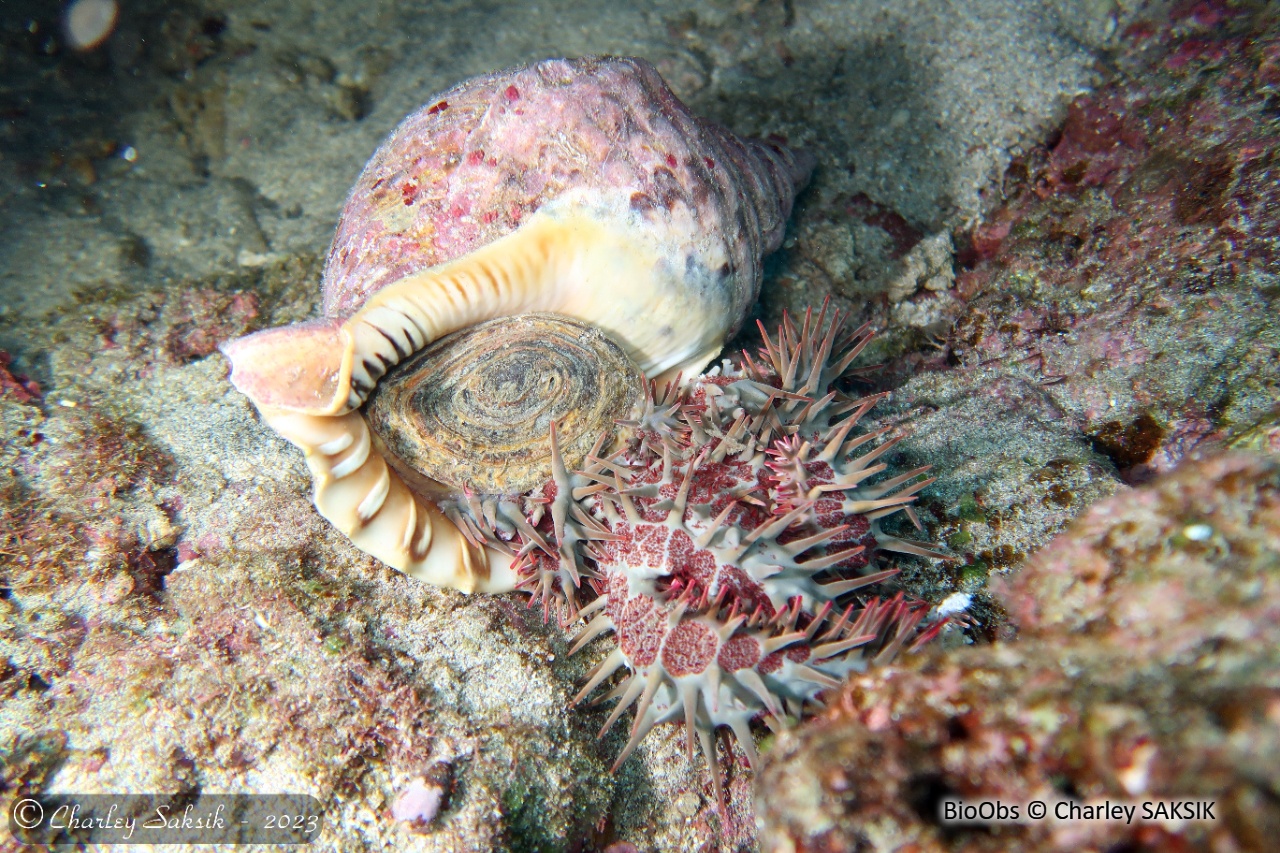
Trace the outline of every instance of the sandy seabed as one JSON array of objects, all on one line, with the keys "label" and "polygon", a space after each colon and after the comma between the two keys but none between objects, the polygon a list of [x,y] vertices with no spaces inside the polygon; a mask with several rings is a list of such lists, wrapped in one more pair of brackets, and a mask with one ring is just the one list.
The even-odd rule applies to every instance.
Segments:
[{"label": "sandy seabed", "polygon": [[[471,597],[425,587],[361,554],[313,512],[305,464],[228,384],[219,341],[319,313],[319,269],[348,189],[382,137],[434,93],[472,75],[548,57],[605,53],[648,58],[692,109],[744,135],[779,135],[816,153],[819,166],[772,261],[755,315],[770,324],[826,299],[877,327],[878,388],[894,392],[877,417],[912,429],[893,465],[934,464],[938,478],[919,505],[926,533],[961,557],[952,564],[906,562],[903,584],[930,601],[971,594],[970,622],[948,645],[1010,643],[1026,592],[993,597],[987,579],[1020,573],[1025,559],[1097,501],[1138,488],[1199,451],[1278,453],[1276,213],[1276,24],[1261,4],[1138,4],[1123,0],[850,2],[572,3],[123,3],[113,33],[95,50],[74,51],[52,6],[22,1],[0,7],[0,432],[0,802],[64,793],[302,793],[318,798],[326,817],[312,850],[755,850],[764,818],[769,849],[792,849],[809,831],[880,848],[965,846],[923,818],[897,815],[894,832],[824,794],[776,816],[740,759],[728,771],[729,813],[721,818],[700,760],[690,767],[676,726],[655,731],[616,774],[608,770],[626,732],[595,739],[604,714],[567,705],[600,650],[569,657],[565,634],[515,596]],[[425,828],[394,820],[392,805],[420,779],[449,794]],[[1246,666],[1247,709],[1274,707],[1280,687]],[[750,327],[733,346],[755,346]]]}]

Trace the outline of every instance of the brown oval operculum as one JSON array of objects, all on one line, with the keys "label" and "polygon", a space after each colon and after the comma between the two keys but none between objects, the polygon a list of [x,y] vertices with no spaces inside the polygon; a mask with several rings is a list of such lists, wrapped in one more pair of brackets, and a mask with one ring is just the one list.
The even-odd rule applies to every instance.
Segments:
[{"label": "brown oval operculum", "polygon": [[449,492],[467,491],[491,495],[520,493],[534,489],[552,478],[551,424],[556,423],[560,453],[568,469],[579,467],[602,435],[607,449],[618,431],[615,421],[631,417],[644,396],[645,377],[615,342],[593,327],[552,314],[530,314],[492,320],[440,339],[384,375],[366,404],[365,414],[389,462],[413,484],[434,483]]}]

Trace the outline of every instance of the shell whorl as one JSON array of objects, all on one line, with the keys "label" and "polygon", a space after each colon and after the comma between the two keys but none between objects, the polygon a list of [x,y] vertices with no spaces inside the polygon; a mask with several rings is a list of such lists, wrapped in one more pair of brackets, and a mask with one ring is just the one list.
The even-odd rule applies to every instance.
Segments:
[{"label": "shell whorl", "polygon": [[389,462],[412,484],[422,485],[416,476],[424,476],[457,495],[464,490],[485,495],[516,494],[537,488],[553,477],[551,424],[557,424],[560,454],[566,466],[579,467],[602,435],[607,446],[619,420],[631,417],[644,397],[645,378],[616,343],[591,326],[551,314],[533,314],[493,320],[440,339],[382,377],[364,410],[370,426],[383,445]]},{"label": "shell whorl", "polygon": [[566,197],[616,199],[633,218],[671,231],[667,247],[697,262],[709,262],[702,240],[715,243],[729,279],[718,284],[727,292],[726,335],[732,335],[759,294],[762,257],[778,248],[798,189],[806,184],[815,163],[811,154],[768,141],[744,138],[691,113],[647,60],[628,57],[585,57],[577,59],[552,59],[469,79],[438,95],[403,121],[370,159],[349,196],[325,266],[323,289],[325,315],[346,318],[381,288],[427,268],[452,261],[515,231],[535,212]]}]

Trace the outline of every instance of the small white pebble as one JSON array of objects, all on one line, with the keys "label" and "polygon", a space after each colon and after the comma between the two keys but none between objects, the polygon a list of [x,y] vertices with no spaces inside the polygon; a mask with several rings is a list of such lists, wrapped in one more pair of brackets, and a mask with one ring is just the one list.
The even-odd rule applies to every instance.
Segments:
[{"label": "small white pebble", "polygon": [[937,608],[937,615],[943,617],[967,611],[972,601],[972,597],[969,593],[959,592],[955,592],[942,601]]},{"label": "small white pebble", "polygon": [[75,0],[66,10],[64,20],[64,28],[70,47],[79,50],[89,50],[101,44],[111,33],[115,27],[118,18],[119,8],[115,0]]},{"label": "small white pebble", "polygon": [[130,163],[136,162],[138,158],[138,154],[137,149],[132,146],[125,146],[120,152],[120,157]]},{"label": "small white pebble", "polygon": [[1183,530],[1183,534],[1187,539],[1198,542],[1202,542],[1208,540],[1213,534],[1213,528],[1207,524],[1199,523],[1186,526]]},{"label": "small white pebble", "polygon": [[417,828],[424,828],[434,820],[439,811],[443,798],[443,791],[439,786],[428,784],[423,778],[415,778],[396,800],[391,809],[393,818],[398,821],[406,822]]},{"label": "small white pebble", "polygon": [[56,401],[59,406],[67,408],[75,408],[79,405],[76,401],[65,399],[60,399]]}]

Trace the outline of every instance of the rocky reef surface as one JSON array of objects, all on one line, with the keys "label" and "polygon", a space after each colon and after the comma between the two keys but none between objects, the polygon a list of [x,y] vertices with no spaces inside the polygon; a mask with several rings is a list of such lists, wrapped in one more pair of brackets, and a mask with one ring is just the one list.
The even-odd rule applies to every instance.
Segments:
[{"label": "rocky reef surface", "polygon": [[[0,806],[28,793],[290,791],[316,795],[327,809],[319,850],[682,850],[967,848],[1128,844],[1131,849],[1261,849],[1276,833],[1274,769],[1257,762],[1276,747],[1276,454],[1280,452],[1280,205],[1280,37],[1275,9],[1263,3],[977,2],[958,9],[928,2],[633,4],[546,3],[515,13],[506,6],[268,3],[126,3],[116,30],[99,50],[72,52],[46,4],[10,3],[0,10],[0,188],[0,436]],[[701,766],[688,767],[679,729],[655,732],[615,775],[607,772],[626,732],[595,740],[604,713],[565,708],[592,659],[568,655],[564,634],[516,596],[468,597],[417,584],[356,551],[313,512],[304,464],[227,385],[218,341],[314,314],[320,259],[347,189],[380,138],[429,94],[470,75],[544,56],[595,52],[647,56],[694,109],[744,133],[779,133],[815,151],[821,165],[769,270],[759,312],[767,323],[827,298],[877,327],[875,390],[891,391],[872,424],[909,428],[894,467],[934,464],[938,478],[918,507],[927,534],[962,559],[904,562],[903,587],[934,602],[965,594],[972,602],[949,639],[916,658],[846,685],[825,717],[772,743],[761,780],[734,764],[723,817]],[[930,809],[946,794],[1142,795],[1218,795],[1230,806],[1213,826],[944,828]],[[1079,526],[1026,562],[1083,512]]]},{"label": "rocky reef surface", "polygon": [[[1104,480],[1113,493],[1024,563],[1021,550],[1036,539],[1021,522],[1039,505],[1076,513],[1079,496],[1069,477],[1089,465],[1083,456],[1053,458],[1029,476],[1016,473],[1035,458],[1003,459],[1006,475],[985,480],[970,501],[953,504],[951,544],[966,556],[959,587],[990,577],[970,614],[992,642],[965,649],[936,648],[888,674],[851,680],[822,720],[778,739],[756,785],[766,850],[1266,850],[1280,827],[1280,778],[1264,759],[1280,738],[1275,623],[1280,606],[1276,460],[1280,433],[1277,381],[1277,129],[1277,16],[1261,7],[1200,3],[1176,6],[1167,17],[1138,20],[1124,31],[1107,83],[1073,100],[1062,129],[1012,165],[1000,190],[1005,198],[961,244],[954,288],[912,298],[947,321],[940,356],[905,355],[916,371],[894,395],[900,405],[930,401],[943,419],[990,405],[948,402],[966,394],[1014,405],[1021,416],[987,424],[962,417],[996,449],[1015,443],[988,430],[1033,436],[1047,425],[1072,433],[1109,462]],[[1161,800],[1214,801],[1214,821],[1055,819],[1054,802],[1140,803]],[[946,823],[940,807],[948,799],[1018,805],[1021,821]],[[1034,798],[1051,805],[1048,820],[1028,820],[1026,804]]]},{"label": "rocky reef surface", "polygon": [[[1280,775],[1270,757],[1280,745],[1280,636],[1280,465],[1274,457],[1231,452],[1187,463],[1147,485],[1100,502],[997,589],[1020,633],[1016,641],[959,649],[934,648],[891,672],[852,678],[821,719],[777,738],[757,783],[758,805],[768,827],[761,847],[773,851],[902,850],[1266,850],[1280,827],[1275,797]],[[1018,807],[1021,821],[944,821],[947,800]],[[1163,801],[1212,803],[1212,821],[1151,812],[1142,820],[1142,805]],[[1069,805],[1110,803],[1137,805],[1131,819],[1086,820]],[[1029,818],[1025,809],[1035,799],[1047,805],[1048,814]]]}]

